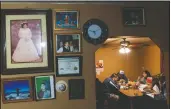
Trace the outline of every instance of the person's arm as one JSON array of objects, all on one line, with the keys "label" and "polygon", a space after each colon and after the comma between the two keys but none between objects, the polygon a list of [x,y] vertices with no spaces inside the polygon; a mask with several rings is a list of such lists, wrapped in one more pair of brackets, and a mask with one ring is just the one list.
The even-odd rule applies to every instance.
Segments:
[{"label": "person's arm", "polygon": [[18,36],[20,38],[22,38],[22,35],[21,31],[23,30],[19,29]]},{"label": "person's arm", "polygon": [[160,94],[160,91],[157,85],[154,85],[153,89],[155,92],[155,94]]},{"label": "person's arm", "polygon": [[32,37],[32,33],[30,29],[28,28],[29,33],[28,34],[27,38],[31,38]]},{"label": "person's arm", "polygon": [[47,91],[47,96],[50,97],[51,95],[50,91],[48,89]]},{"label": "person's arm", "polygon": [[63,51],[63,47],[62,47],[58,49],[57,52],[58,53],[62,53]]},{"label": "person's arm", "polygon": [[120,86],[117,84],[111,81],[109,83],[117,89],[120,89]]},{"label": "person's arm", "polygon": [[70,46],[70,52],[73,52],[74,50],[73,46]]},{"label": "person's arm", "polygon": [[146,84],[146,79],[144,77],[139,80],[140,84]]},{"label": "person's arm", "polygon": [[103,91],[105,98],[109,98],[110,96],[110,90],[108,85],[104,84],[103,89]]},{"label": "person's arm", "polygon": [[123,76],[126,83],[128,83],[128,79],[125,75]]},{"label": "person's arm", "polygon": [[43,98],[43,92],[41,91],[39,92],[38,93],[38,97],[39,99]]}]

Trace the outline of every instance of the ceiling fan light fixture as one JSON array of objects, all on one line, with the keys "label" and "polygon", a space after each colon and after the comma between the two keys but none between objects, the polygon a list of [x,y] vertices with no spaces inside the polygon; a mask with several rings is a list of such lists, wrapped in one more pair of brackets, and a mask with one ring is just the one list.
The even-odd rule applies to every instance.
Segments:
[{"label": "ceiling fan light fixture", "polygon": [[123,41],[119,43],[121,44],[119,45],[126,47],[130,45],[130,42],[128,41]]},{"label": "ceiling fan light fixture", "polygon": [[125,53],[129,53],[130,51],[130,49],[129,48],[125,48]]},{"label": "ceiling fan light fixture", "polygon": [[123,54],[128,53],[131,51],[130,49],[126,47],[121,47],[123,48],[120,48],[119,52]]}]

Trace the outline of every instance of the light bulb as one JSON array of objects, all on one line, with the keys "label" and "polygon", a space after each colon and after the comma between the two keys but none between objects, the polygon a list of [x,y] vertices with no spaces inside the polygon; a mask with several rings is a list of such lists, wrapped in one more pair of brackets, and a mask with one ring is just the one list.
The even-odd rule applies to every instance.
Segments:
[{"label": "light bulb", "polygon": [[129,53],[130,51],[130,49],[129,48],[125,48],[125,53]]},{"label": "light bulb", "polygon": [[118,51],[123,54],[124,52],[125,54],[125,49],[123,48],[122,48]]},{"label": "light bulb", "polygon": [[130,49],[125,47],[123,47],[118,51],[123,54],[125,53],[129,53],[130,51]]}]

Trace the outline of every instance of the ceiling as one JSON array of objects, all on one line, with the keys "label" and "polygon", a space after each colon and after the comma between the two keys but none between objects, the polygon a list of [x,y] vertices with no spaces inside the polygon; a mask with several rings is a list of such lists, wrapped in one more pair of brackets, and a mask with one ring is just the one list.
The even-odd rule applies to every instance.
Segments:
[{"label": "ceiling", "polygon": [[127,36],[123,37],[111,38],[109,38],[104,42],[104,45],[107,45],[112,47],[113,46],[120,46],[120,42],[124,40],[121,38],[126,38],[126,41],[130,41],[130,45],[150,45],[148,46],[156,44],[148,37],[125,37]]}]

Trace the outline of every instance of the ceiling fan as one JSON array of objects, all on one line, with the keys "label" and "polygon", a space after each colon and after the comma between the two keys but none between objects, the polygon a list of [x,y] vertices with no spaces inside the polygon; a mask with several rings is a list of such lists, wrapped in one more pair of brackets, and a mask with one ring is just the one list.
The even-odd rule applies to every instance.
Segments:
[{"label": "ceiling fan", "polygon": [[[117,38],[114,40],[112,40],[105,43],[104,44],[102,47],[107,48],[112,47],[113,50],[116,49],[124,47],[131,48],[141,48],[145,46],[149,46],[149,44],[145,43],[131,43],[131,42],[126,40],[126,38]],[[119,43],[119,40],[123,40],[121,41]],[[113,44],[114,43],[116,44]]]},{"label": "ceiling fan", "polygon": [[121,47],[128,47],[130,44],[130,42],[125,40],[127,39],[125,38],[122,39],[124,40],[120,42]]}]

